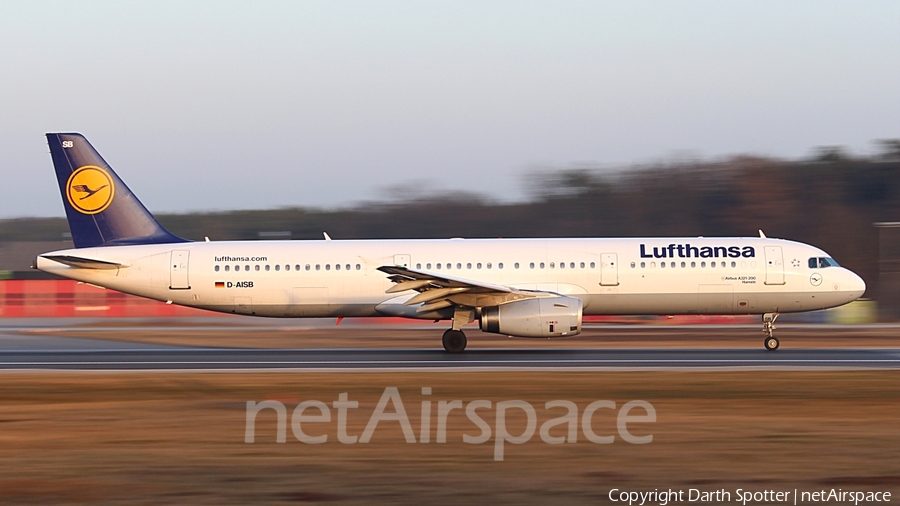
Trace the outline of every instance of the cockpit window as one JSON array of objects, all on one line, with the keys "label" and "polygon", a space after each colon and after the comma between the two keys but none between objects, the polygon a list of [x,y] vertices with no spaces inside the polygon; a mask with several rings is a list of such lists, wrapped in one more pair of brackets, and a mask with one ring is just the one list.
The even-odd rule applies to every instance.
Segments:
[{"label": "cockpit window", "polygon": [[839,267],[839,264],[832,258],[824,257],[809,258],[808,264],[809,268],[820,268],[835,267]]}]

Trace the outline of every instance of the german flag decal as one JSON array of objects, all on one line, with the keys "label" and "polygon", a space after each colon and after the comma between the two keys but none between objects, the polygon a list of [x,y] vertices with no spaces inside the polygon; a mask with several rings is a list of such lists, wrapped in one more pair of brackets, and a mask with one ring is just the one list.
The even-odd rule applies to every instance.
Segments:
[{"label": "german flag decal", "polygon": [[220,281],[216,281],[215,283],[215,287],[218,288],[223,288],[225,287],[225,283]]}]

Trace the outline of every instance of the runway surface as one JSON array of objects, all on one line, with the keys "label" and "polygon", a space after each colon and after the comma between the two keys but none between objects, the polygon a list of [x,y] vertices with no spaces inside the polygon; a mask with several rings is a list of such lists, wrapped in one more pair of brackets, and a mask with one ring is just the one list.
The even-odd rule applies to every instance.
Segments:
[{"label": "runway surface", "polygon": [[737,368],[762,367],[786,369],[828,368],[877,369],[900,369],[900,350],[852,349],[767,351],[746,349],[678,349],[674,350],[642,349],[599,350],[595,349],[474,350],[451,355],[441,350],[362,350],[344,349],[322,350],[257,350],[162,347],[133,347],[127,348],[48,350],[3,350],[0,369],[109,370],[234,370],[267,369],[427,369],[465,368],[470,369],[562,369],[599,368],[658,369]]},{"label": "runway surface", "polygon": [[[380,369],[437,369],[460,368],[470,370],[556,369],[561,370],[606,369],[727,369],[744,368],[798,369],[823,368],[862,369],[900,369],[900,348],[831,348],[783,349],[771,352],[758,348],[695,349],[691,348],[554,348],[550,347],[470,349],[460,354],[449,354],[440,349],[400,348],[261,349],[198,347],[138,343],[123,341],[43,335],[24,332],[38,323],[22,322],[13,325],[0,325],[0,370],[78,370],[83,371],[134,370],[259,370]],[[58,322],[54,328],[67,328],[66,322]],[[110,329],[95,329],[102,333]]]},{"label": "runway surface", "polygon": [[627,349],[605,350],[590,349],[544,350],[479,350],[454,355],[438,350],[353,350],[269,350],[132,348],[127,349],[51,351],[3,351],[0,369],[111,370],[231,370],[266,369],[337,369],[462,368],[470,369],[579,368],[677,369],[684,368],[775,368],[796,369],[813,368],[900,369],[900,350],[785,350],[779,351],[719,349],[691,350]]}]

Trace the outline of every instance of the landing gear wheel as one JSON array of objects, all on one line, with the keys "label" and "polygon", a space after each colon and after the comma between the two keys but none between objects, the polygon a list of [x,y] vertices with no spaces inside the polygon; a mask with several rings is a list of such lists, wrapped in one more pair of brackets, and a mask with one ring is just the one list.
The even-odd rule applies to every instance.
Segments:
[{"label": "landing gear wheel", "polygon": [[467,344],[467,340],[463,331],[459,330],[448,329],[443,335],[442,341],[444,349],[448,352],[453,353],[459,353],[465,350]]},{"label": "landing gear wheel", "polygon": [[765,348],[770,351],[778,350],[780,344],[778,339],[775,337],[767,337],[764,342]]}]

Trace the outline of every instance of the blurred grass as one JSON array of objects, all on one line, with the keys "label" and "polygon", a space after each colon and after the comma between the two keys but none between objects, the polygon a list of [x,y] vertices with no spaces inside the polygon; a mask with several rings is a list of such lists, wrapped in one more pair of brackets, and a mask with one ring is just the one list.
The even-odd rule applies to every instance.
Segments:
[{"label": "blurred grass", "polygon": [[[275,504],[331,502],[350,504],[594,504],[605,501],[609,488],[671,488],[819,489],[834,483],[900,492],[900,437],[896,422],[900,413],[900,371],[714,372],[341,372],[327,373],[6,373],[0,376],[0,503],[55,504]],[[397,423],[383,421],[369,444],[343,445],[336,441],[335,421],[313,425],[309,432],[330,435],[325,445],[306,445],[295,440],[287,427],[288,443],[277,445],[274,411],[263,412],[257,417],[256,444],[244,444],[245,402],[272,399],[285,403],[289,413],[300,400],[334,401],[342,391],[361,404],[349,414],[348,433],[360,435],[385,387],[398,386],[417,437],[421,401],[460,400],[525,400],[536,406],[539,424],[562,413],[542,409],[546,401],[560,399],[575,401],[581,410],[593,400],[612,399],[619,406],[635,398],[652,402],[658,422],[635,427],[635,434],[653,433],[653,443],[599,445],[587,442],[581,433],[576,444],[547,445],[537,435],[524,445],[507,445],[504,462],[493,462],[493,441],[480,445],[462,444],[462,435],[480,432],[463,414],[455,410],[448,420],[448,443],[435,444],[436,413],[432,413],[431,444],[406,444]],[[597,434],[615,434],[615,414],[599,411],[593,421]],[[517,410],[508,412],[510,433],[518,434],[525,425]],[[493,409],[480,414],[493,426]],[[434,388],[430,397],[420,395],[425,386]]]}]

